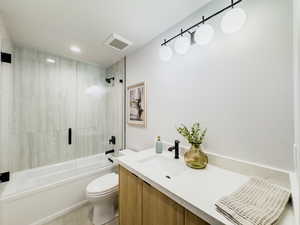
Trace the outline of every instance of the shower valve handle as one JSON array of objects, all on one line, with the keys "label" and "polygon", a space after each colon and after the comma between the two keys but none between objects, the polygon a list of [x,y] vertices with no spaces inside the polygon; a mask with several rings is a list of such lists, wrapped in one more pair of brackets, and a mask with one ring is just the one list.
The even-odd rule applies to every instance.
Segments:
[{"label": "shower valve handle", "polygon": [[111,136],[111,139],[109,140],[109,144],[111,144],[115,145],[116,143],[116,137],[115,136]]},{"label": "shower valve handle", "polygon": [[0,183],[8,182],[10,179],[10,172],[3,172],[5,173],[0,173]]}]

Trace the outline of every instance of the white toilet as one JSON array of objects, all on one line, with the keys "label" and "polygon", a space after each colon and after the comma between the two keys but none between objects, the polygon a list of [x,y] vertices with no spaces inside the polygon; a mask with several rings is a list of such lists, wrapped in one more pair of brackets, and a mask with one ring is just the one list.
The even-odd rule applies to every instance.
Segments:
[{"label": "white toilet", "polygon": [[96,179],[89,183],[86,189],[86,193],[87,199],[93,206],[93,217],[92,221],[94,225],[103,225],[109,223],[114,224],[118,213],[117,205],[118,205],[117,199],[118,193],[118,174],[114,173],[109,174],[105,175]]}]

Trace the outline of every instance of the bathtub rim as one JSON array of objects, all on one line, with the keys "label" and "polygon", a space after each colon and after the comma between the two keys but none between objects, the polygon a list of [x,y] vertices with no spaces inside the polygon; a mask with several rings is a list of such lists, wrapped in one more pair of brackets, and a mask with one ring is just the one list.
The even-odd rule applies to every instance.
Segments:
[{"label": "bathtub rim", "polygon": [[71,178],[66,178],[62,180],[57,181],[47,185],[38,186],[38,187],[26,190],[16,193],[3,196],[0,197],[0,205],[3,204],[21,199],[33,194],[35,194],[49,190],[56,187],[61,186],[67,183],[71,183],[76,181],[77,180],[87,176],[91,176],[98,173],[105,171],[111,171],[117,166],[113,164],[110,165],[106,166],[105,166],[87,173],[83,173],[79,175],[70,177]]}]

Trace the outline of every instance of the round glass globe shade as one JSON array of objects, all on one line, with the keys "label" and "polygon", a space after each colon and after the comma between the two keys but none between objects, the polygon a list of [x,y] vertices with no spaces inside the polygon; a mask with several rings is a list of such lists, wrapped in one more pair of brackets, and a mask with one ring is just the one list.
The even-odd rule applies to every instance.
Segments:
[{"label": "round glass globe shade", "polygon": [[173,52],[171,48],[168,46],[164,45],[160,47],[159,54],[161,60],[164,61],[168,61],[172,58],[173,54]]},{"label": "round glass globe shade", "polygon": [[201,25],[196,31],[194,35],[194,41],[199,45],[205,45],[209,43],[212,39],[214,35],[214,30],[212,26],[207,24],[203,24],[205,25]]},{"label": "round glass globe shade", "polygon": [[247,17],[247,16],[243,9],[239,8],[234,8],[227,12],[223,17],[221,23],[221,27],[224,33],[229,34],[239,31],[242,28],[246,21]]},{"label": "round glass globe shade", "polygon": [[177,38],[177,40],[176,40],[174,45],[175,51],[179,54],[183,55],[186,54],[190,47],[190,39],[184,36],[180,36],[182,37]]}]

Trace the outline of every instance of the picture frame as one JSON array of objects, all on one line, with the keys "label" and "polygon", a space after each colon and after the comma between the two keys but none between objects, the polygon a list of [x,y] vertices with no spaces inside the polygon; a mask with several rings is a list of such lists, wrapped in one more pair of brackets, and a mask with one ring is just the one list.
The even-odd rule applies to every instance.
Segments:
[{"label": "picture frame", "polygon": [[141,127],[146,128],[147,126],[147,95],[146,82],[144,81],[127,87],[127,124],[129,125]]}]

